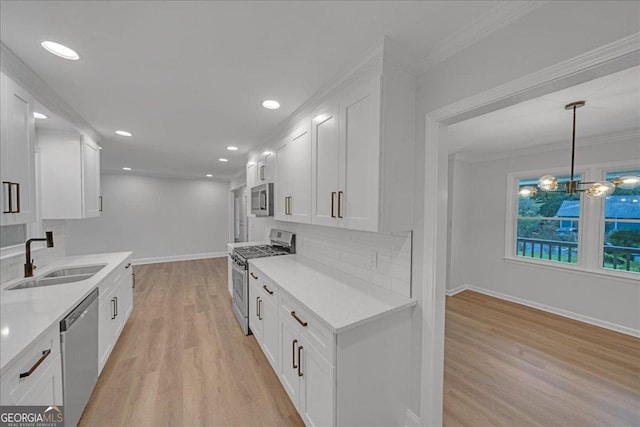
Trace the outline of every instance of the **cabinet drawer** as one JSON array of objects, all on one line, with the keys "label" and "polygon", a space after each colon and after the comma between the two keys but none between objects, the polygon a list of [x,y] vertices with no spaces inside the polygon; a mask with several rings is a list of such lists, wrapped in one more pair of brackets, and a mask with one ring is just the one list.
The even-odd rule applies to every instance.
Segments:
[{"label": "cabinet drawer", "polygon": [[305,339],[309,343],[333,366],[335,353],[335,338],[333,333],[321,323],[319,319],[301,306],[297,301],[284,292],[281,295],[280,316],[289,320],[296,328]]},{"label": "cabinet drawer", "polygon": [[[14,405],[21,400],[24,395],[29,392],[33,386],[48,368],[55,363],[60,364],[60,339],[59,324],[57,323],[49,329],[42,338],[38,339],[27,348],[18,359],[13,362],[2,375],[0,382],[2,405]],[[31,372],[28,376],[20,378],[21,374],[24,375]]]},{"label": "cabinet drawer", "polygon": [[270,279],[263,273],[259,270],[252,266],[251,265],[249,276],[250,285],[255,287],[266,300],[270,301],[277,306],[278,297],[279,291],[279,287]]}]

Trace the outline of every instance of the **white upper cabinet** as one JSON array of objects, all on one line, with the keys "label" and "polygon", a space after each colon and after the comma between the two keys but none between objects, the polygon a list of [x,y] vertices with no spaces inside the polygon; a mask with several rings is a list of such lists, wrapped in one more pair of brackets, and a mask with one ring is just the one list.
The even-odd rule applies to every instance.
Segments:
[{"label": "white upper cabinet", "polygon": [[311,139],[308,121],[304,121],[302,125],[282,142],[276,149],[275,154],[276,171],[275,182],[275,205],[274,216],[276,220],[311,223]]},{"label": "white upper cabinet", "polygon": [[340,152],[338,120],[338,106],[336,102],[329,102],[317,111],[312,120],[312,168],[311,172],[312,190],[312,223],[320,225],[337,225],[336,220],[337,216],[336,212],[339,183],[339,164]]},{"label": "white upper cabinet", "polygon": [[260,184],[268,182],[273,182],[274,178],[275,161],[275,157],[271,151],[265,151],[262,155],[258,160],[256,165],[257,167],[257,184]]},{"label": "white upper cabinet", "polygon": [[257,166],[256,162],[252,161],[251,160],[248,164],[247,162],[246,171],[246,184],[247,188],[250,188],[257,185]]},{"label": "white upper cabinet", "polygon": [[100,215],[103,203],[100,193],[100,152],[97,144],[76,132],[51,130],[38,130],[38,143],[40,155],[41,176],[42,214],[43,219],[75,219],[96,217]]},{"label": "white upper cabinet", "polygon": [[5,75],[1,73],[0,80],[1,137],[0,135],[1,175],[2,185],[1,190],[2,213],[0,217],[0,225],[25,224],[35,221],[35,122],[33,117],[34,105],[34,98],[25,90],[19,86]]},{"label": "white upper cabinet", "polygon": [[414,112],[413,78],[389,71],[389,77],[373,72],[357,79],[333,97],[318,110],[312,122],[312,224],[322,225],[377,232],[408,230],[412,228],[413,208],[414,132],[413,133]]}]

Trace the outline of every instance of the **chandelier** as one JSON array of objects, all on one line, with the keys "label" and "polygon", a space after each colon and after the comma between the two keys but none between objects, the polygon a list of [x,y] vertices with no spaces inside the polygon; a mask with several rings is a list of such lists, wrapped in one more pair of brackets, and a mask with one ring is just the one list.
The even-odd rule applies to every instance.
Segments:
[{"label": "chandelier", "polygon": [[537,195],[539,191],[550,192],[563,192],[570,195],[583,192],[590,197],[598,198],[605,197],[613,193],[617,187],[625,189],[632,189],[640,185],[640,176],[630,175],[616,177],[609,181],[582,182],[574,179],[575,140],[576,128],[576,110],[587,103],[584,101],[576,101],[565,106],[565,110],[573,110],[573,128],[571,158],[571,175],[569,181],[559,182],[555,176],[551,175],[544,175],[539,180],[536,188],[532,186],[524,186],[519,189],[519,195],[526,198],[533,197]]}]

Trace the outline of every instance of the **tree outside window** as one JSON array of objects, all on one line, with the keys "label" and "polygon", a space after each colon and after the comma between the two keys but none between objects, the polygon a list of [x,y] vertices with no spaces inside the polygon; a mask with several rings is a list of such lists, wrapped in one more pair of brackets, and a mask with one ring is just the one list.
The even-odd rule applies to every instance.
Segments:
[{"label": "tree outside window", "polygon": [[[530,198],[518,198],[518,214],[517,223],[516,256],[531,257],[552,261],[567,263],[578,263],[578,234],[581,211],[581,202],[579,194],[569,195],[563,192],[538,192],[537,196]],[[518,187],[531,186],[536,186],[539,178],[519,179]],[[569,180],[569,177],[557,177],[561,181]]]}]

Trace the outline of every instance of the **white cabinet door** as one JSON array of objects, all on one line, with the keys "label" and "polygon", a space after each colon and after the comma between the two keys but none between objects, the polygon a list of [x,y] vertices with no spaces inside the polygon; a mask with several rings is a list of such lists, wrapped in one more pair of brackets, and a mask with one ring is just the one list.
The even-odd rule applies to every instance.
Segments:
[{"label": "white cabinet door", "polygon": [[274,156],[272,152],[266,151],[260,158],[257,162],[256,167],[257,180],[257,184],[261,184],[267,182],[273,182],[273,174]]},{"label": "white cabinet door", "polygon": [[82,173],[83,181],[83,199],[84,217],[86,218],[99,216],[102,209],[102,202],[100,192],[100,151],[97,144],[85,137],[82,144],[82,151],[83,169]]},{"label": "white cabinet door", "polygon": [[289,220],[288,199],[291,195],[292,184],[291,183],[291,146],[286,138],[275,150],[275,163],[274,218],[276,220],[285,221]]},{"label": "white cabinet door", "polygon": [[257,184],[257,176],[256,169],[257,171],[257,166],[255,162],[249,162],[246,169],[247,171],[246,184],[249,189]]},{"label": "white cabinet door", "polygon": [[303,341],[303,348],[300,354],[301,364],[301,382],[300,403],[299,412],[307,426],[325,426],[334,425],[334,368],[310,345]]},{"label": "white cabinet door", "polygon": [[100,152],[97,144],[77,132],[42,129],[38,131],[38,142],[40,158],[40,178],[42,205],[42,219],[79,219],[99,216],[102,206],[102,202],[100,198]]},{"label": "white cabinet door", "polygon": [[272,366],[277,372],[279,350],[278,339],[278,311],[276,305],[265,297],[264,297],[260,305],[263,329],[262,327],[262,345],[264,352]]},{"label": "white cabinet door", "polygon": [[311,220],[312,224],[336,226],[337,193],[339,185],[340,157],[340,148],[338,118],[338,105],[332,101],[319,110],[312,120],[311,140],[312,146],[312,207]]},{"label": "white cabinet door", "polygon": [[291,139],[289,160],[291,181],[290,188],[290,196],[288,204],[290,220],[294,222],[305,223],[311,223],[311,140],[309,126],[307,124],[295,132]]},{"label": "white cabinet door", "polygon": [[340,177],[337,214],[340,226],[351,229],[374,231],[378,229],[380,149],[381,81],[379,75],[371,79],[355,83],[343,92],[340,103]]},{"label": "white cabinet door", "polygon": [[113,348],[114,342],[114,336],[113,332],[114,328],[113,324],[115,319],[115,301],[113,298],[113,291],[99,304],[99,319],[98,324],[99,328],[98,332],[99,354],[98,365],[100,374]]},{"label": "white cabinet door", "polygon": [[59,353],[53,361],[44,372],[43,371],[34,383],[32,388],[16,402],[16,405],[63,405],[62,372],[61,356]]},{"label": "white cabinet door", "polygon": [[300,394],[300,378],[298,372],[297,356],[297,351],[300,341],[296,330],[287,320],[280,319],[279,323],[281,352],[279,373],[281,381],[290,398],[297,409],[299,408]]},{"label": "white cabinet door", "polygon": [[125,266],[126,272],[120,283],[118,290],[116,309],[117,316],[121,319],[121,324],[117,333],[118,337],[119,336],[133,309],[133,276],[131,263]]},{"label": "white cabinet door", "polygon": [[260,297],[260,293],[255,285],[251,284],[249,287],[249,326],[253,334],[258,342],[261,343],[263,338],[262,337],[263,326],[259,312],[260,307],[259,307],[261,299]]},{"label": "white cabinet door", "polygon": [[0,77],[0,110],[2,124],[0,133],[1,177],[2,183],[1,192],[2,214],[0,214],[0,225],[25,224],[35,221],[35,124],[33,116],[34,100],[32,96],[2,73]]}]

